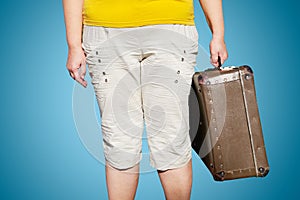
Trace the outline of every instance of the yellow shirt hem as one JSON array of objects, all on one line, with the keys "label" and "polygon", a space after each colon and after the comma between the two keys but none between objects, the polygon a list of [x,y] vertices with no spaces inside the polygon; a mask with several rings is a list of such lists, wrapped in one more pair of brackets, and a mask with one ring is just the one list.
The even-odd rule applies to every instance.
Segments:
[{"label": "yellow shirt hem", "polygon": [[83,20],[83,24],[85,25],[94,26],[99,26],[115,28],[120,28],[133,27],[150,25],[161,24],[176,24],[191,25],[195,25],[195,24],[194,20],[187,21],[178,19],[179,20],[173,19],[155,19],[151,20],[144,21],[126,22],[116,22],[118,23],[99,21],[87,20]]}]

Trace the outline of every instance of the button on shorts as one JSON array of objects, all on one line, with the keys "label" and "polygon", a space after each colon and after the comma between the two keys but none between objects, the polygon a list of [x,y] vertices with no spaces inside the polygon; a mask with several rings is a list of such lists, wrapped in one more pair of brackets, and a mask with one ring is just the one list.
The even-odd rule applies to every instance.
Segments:
[{"label": "button on shorts", "polygon": [[195,26],[179,24],[159,24],[136,27],[116,28],[84,25],[82,46],[85,52],[89,73],[100,111],[104,151],[106,162],[113,167],[119,169],[128,169],[139,163],[142,157],[142,138],[144,127],[146,130],[150,156],[150,165],[159,170],[167,170],[182,167],[188,163],[191,158],[191,144],[189,134],[189,111],[188,102],[194,68],[198,51],[198,34]]}]

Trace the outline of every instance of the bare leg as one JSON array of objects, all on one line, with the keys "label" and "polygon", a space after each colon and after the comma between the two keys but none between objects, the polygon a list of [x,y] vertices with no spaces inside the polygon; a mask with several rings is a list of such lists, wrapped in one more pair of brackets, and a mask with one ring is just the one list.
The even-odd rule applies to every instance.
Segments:
[{"label": "bare leg", "polygon": [[167,200],[189,200],[190,198],[191,189],[192,185],[192,161],[190,160],[186,166],[180,168],[163,171],[158,171],[159,176],[164,190],[165,195]]},{"label": "bare leg", "polygon": [[107,164],[106,167],[106,182],[108,191],[108,195],[110,200],[133,200],[135,196],[139,178],[139,164],[135,166],[132,168],[125,170],[119,170],[114,168]]}]

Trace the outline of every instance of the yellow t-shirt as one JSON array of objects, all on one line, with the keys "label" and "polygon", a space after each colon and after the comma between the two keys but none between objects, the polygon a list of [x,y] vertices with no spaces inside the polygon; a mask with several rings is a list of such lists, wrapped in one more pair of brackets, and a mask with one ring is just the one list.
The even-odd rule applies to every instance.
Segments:
[{"label": "yellow t-shirt", "polygon": [[193,0],[84,0],[83,19],[83,24],[88,25],[96,26],[115,27],[133,27],[146,25],[161,24],[177,24],[194,25],[194,13]]}]

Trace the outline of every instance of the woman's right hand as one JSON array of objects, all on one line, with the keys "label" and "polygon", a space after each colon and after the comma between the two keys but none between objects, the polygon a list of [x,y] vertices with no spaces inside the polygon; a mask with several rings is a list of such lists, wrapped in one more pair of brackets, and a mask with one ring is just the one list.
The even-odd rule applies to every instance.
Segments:
[{"label": "woman's right hand", "polygon": [[87,81],[83,78],[85,78],[86,70],[86,57],[82,48],[80,47],[78,48],[69,49],[68,53],[68,57],[66,66],[69,72],[70,76],[84,87],[87,87]]}]

